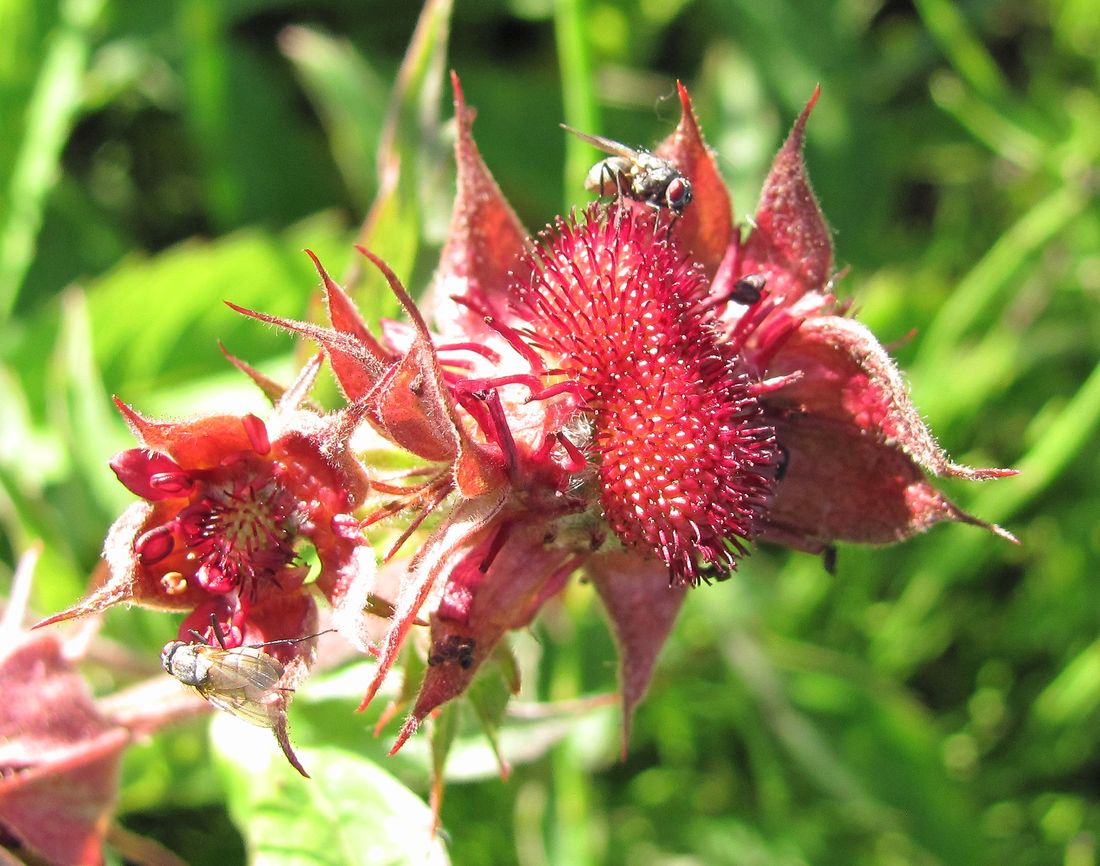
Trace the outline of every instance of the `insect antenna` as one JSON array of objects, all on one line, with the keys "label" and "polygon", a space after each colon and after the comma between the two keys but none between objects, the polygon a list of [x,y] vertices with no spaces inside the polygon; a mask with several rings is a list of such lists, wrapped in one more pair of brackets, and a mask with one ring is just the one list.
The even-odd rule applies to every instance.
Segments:
[{"label": "insect antenna", "polygon": [[251,645],[246,645],[250,648],[262,648],[267,646],[283,644],[293,644],[311,639],[331,632],[335,632],[336,629],[331,628],[319,632],[297,638],[273,640]]}]

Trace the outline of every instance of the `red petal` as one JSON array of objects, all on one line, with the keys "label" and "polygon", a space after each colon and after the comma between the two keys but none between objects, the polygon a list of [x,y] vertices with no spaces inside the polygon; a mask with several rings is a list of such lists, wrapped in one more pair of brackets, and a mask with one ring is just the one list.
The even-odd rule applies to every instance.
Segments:
[{"label": "red petal", "polygon": [[[275,453],[282,468],[280,479],[294,491],[295,497],[317,526],[316,530],[307,533],[319,547],[328,535],[325,528],[335,515],[346,513],[361,505],[369,489],[369,482],[362,466],[348,450],[347,439],[355,425],[356,415],[347,410],[321,419],[307,412],[299,423],[302,429],[291,429],[280,434],[275,442]],[[313,422],[314,430],[307,427]]]},{"label": "red petal", "polygon": [[764,185],[753,228],[745,244],[740,274],[764,274],[772,296],[783,295],[791,303],[808,291],[822,288],[831,275],[832,261],[832,246],[830,233],[808,179],[802,152],[806,123],[820,93],[817,87],[775,159]]},{"label": "red petal", "polygon": [[671,162],[692,182],[692,200],[676,223],[675,235],[683,250],[703,266],[708,278],[713,278],[730,241],[732,230],[731,202],[713,155],[703,140],[687,90],[682,83],[677,83],[683,114],[677,128],[656,150],[657,155]]},{"label": "red petal", "polygon": [[60,644],[54,635],[37,634],[0,648],[0,679],[4,684],[4,700],[0,710],[0,824],[7,835],[16,838],[35,858],[57,863],[94,864],[102,861],[102,843],[114,805],[121,753],[129,738],[128,732],[105,719],[95,708],[88,686],[64,658]]},{"label": "red petal", "polygon": [[663,563],[626,552],[618,552],[593,558],[589,566],[593,581],[608,614],[619,650],[620,662],[620,687],[623,710],[623,754],[627,749],[634,710],[643,698],[650,682],[657,657],[671,630],[687,592],[683,586],[670,586],[669,570]]},{"label": "red petal", "polygon": [[[523,259],[528,235],[484,163],[472,136],[473,110],[467,107],[458,77],[452,72],[452,83],[455,94],[457,193],[448,237],[426,306],[441,333],[449,339],[461,337],[469,338],[490,333],[483,320],[485,311],[502,318],[507,313],[508,291],[511,282],[525,278],[528,266]],[[470,297],[480,312],[455,304],[450,298],[457,295]]]}]

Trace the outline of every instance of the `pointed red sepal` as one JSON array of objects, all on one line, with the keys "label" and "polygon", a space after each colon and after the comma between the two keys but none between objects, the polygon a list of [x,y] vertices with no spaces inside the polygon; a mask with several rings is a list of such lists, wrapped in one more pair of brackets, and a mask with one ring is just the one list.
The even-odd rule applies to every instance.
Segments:
[{"label": "pointed red sepal", "polygon": [[505,478],[500,462],[470,438],[456,417],[454,405],[439,365],[431,335],[421,313],[404,286],[385,262],[363,247],[357,246],[357,250],[371,261],[383,275],[411,321],[416,332],[413,343],[406,355],[395,365],[372,397],[375,406],[374,413],[381,427],[394,441],[416,454],[430,460],[453,461],[456,486],[464,496],[474,497],[501,485]]},{"label": "pointed red sepal", "polygon": [[164,610],[189,610],[206,596],[204,592],[185,581],[171,582],[155,577],[142,565],[140,557],[134,549],[138,539],[152,526],[159,525],[158,510],[170,507],[163,504],[153,506],[143,501],[130,505],[111,527],[104,543],[103,556],[106,561],[97,565],[89,594],[76,604],[35,624],[35,629],[71,619],[97,614],[118,603],[136,603]]},{"label": "pointed red sepal", "polygon": [[331,357],[340,357],[342,363],[359,365],[362,375],[353,380],[341,381],[342,386],[351,386],[357,393],[370,391],[370,384],[377,382],[385,372],[385,367],[368,347],[351,334],[331,328],[263,313],[225,301],[226,305],[241,314],[276,326],[310,339],[320,344]]},{"label": "pointed red sepal", "polygon": [[777,438],[789,452],[786,472],[762,527],[760,538],[809,552],[821,553],[836,541],[871,544],[891,544],[910,538],[943,521],[956,521],[980,526],[1008,540],[1015,541],[1011,533],[963,512],[930,484],[914,461],[901,451],[867,437],[852,425],[808,415],[796,416],[776,421]]},{"label": "pointed red sepal", "polygon": [[474,499],[460,500],[445,521],[432,535],[413,558],[402,581],[402,585],[395,603],[391,625],[383,642],[377,670],[358,709],[363,710],[370,704],[398,656],[410,629],[416,620],[418,612],[444,573],[455,567],[455,560],[489,524],[505,504],[505,490],[500,490],[492,494]]},{"label": "pointed red sepal", "polygon": [[226,415],[213,415],[175,421],[154,421],[146,418],[116,397],[114,401],[136,437],[145,448],[167,455],[189,471],[211,468],[220,465],[230,454],[254,452],[254,444],[244,420],[240,416]]},{"label": "pointed red sepal", "polygon": [[[319,352],[308,360],[300,371],[295,380],[283,393],[276,402],[276,414],[280,416],[290,413],[309,403],[308,396],[314,385],[323,363],[324,353]],[[320,412],[315,410],[314,414],[320,416]]]},{"label": "pointed red sepal", "polygon": [[229,352],[224,345],[219,341],[218,345],[224,357],[234,366],[252,380],[272,404],[278,401],[285,391],[284,386],[272,379],[243,360]]},{"label": "pointed red sepal", "polygon": [[589,569],[594,584],[607,612],[619,652],[619,673],[622,708],[622,754],[626,756],[634,711],[647,691],[658,655],[666,641],[688,590],[681,586],[670,586],[668,567],[655,559],[644,559],[633,552],[616,552],[595,557],[590,563]]},{"label": "pointed red sepal", "polygon": [[772,376],[801,370],[801,376],[763,398],[789,460],[767,520],[766,538],[817,552],[835,541],[887,543],[903,540],[943,520],[973,523],[1014,542],[1011,533],[962,512],[928,483],[923,473],[977,480],[1014,475],[1013,469],[974,469],[952,462],[936,442],[911,401],[900,372],[871,332],[855,320],[834,316],[813,316],[786,340],[767,372]]},{"label": "pointed red sepal", "polygon": [[772,296],[783,296],[791,304],[808,291],[823,289],[830,276],[833,262],[831,235],[809,181],[803,157],[803,146],[807,121],[820,93],[819,85],[795,123],[787,139],[776,156],[763,188],[752,231],[745,244],[739,272],[743,274],[760,274],[765,277]]},{"label": "pointed red sepal", "polygon": [[676,130],[657,147],[657,155],[671,162],[692,182],[692,200],[675,223],[674,234],[683,252],[702,266],[708,278],[713,278],[730,241],[732,230],[731,200],[720,174],[713,153],[703,140],[687,89],[681,82],[676,83],[683,113]]},{"label": "pointed red sepal", "polygon": [[473,111],[466,104],[458,75],[452,71],[451,78],[455,96],[457,191],[448,238],[425,306],[442,334],[449,339],[459,336],[466,339],[488,334],[482,315],[451,300],[453,296],[468,296],[484,311],[499,316],[507,314],[508,291],[512,281],[525,279],[530,264],[523,258],[528,246],[527,233],[483,161],[472,134]]},{"label": "pointed red sepal", "polygon": [[[497,532],[479,538],[477,544],[458,552],[446,576],[439,608],[432,617],[431,636],[427,670],[415,703],[394,747],[398,749],[430,713],[468,688],[482,663],[490,657],[506,632],[528,624],[548,598],[559,592],[578,563],[560,551],[543,547],[545,527],[541,522],[512,530],[502,548],[493,556]],[[486,567],[487,558],[493,558],[490,566]]]},{"label": "pointed red sepal", "polygon": [[815,316],[807,319],[785,343],[768,369],[769,378],[800,371],[799,377],[773,392],[767,401],[773,406],[796,408],[800,411],[855,425],[860,433],[896,447],[933,475],[980,480],[1016,475],[1016,470],[996,468],[971,468],[953,462],[938,444],[912,402],[900,371],[870,330],[856,320],[837,316]]},{"label": "pointed red sepal", "polygon": [[356,306],[343,288],[330,277],[318,258],[311,250],[307,249],[306,253],[311,259],[323,282],[330,323],[334,330],[351,336],[372,361],[364,365],[362,355],[351,355],[334,348],[329,348],[330,363],[342,391],[351,402],[366,395],[376,383],[381,370],[393,363],[397,359],[386,351],[370,333]]}]

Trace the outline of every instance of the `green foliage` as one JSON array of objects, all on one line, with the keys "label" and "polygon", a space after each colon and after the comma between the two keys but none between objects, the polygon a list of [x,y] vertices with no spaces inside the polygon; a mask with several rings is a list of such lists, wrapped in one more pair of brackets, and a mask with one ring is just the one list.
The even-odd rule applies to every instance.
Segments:
[{"label": "green foliage", "polygon": [[[80,596],[108,524],[127,501],[105,464],[129,440],[108,399],[113,393],[152,415],[264,405],[219,353],[216,342],[278,379],[292,374],[292,341],[228,311],[223,299],[286,316],[307,315],[318,280],[301,248],[315,249],[336,277],[347,275],[368,320],[396,312],[350,248],[357,239],[383,255],[416,294],[424,289],[446,228],[453,176],[438,118],[449,118],[442,72],[460,72],[484,158],[532,230],[580,198],[581,151],[557,127],[561,121],[634,144],[654,143],[676,122],[673,79],[685,80],[744,220],[779,140],[817,81],[824,93],[809,126],[807,160],[847,274],[837,289],[899,357],[919,406],[949,451],[968,464],[1018,466],[1021,477],[949,492],[969,510],[1010,527],[1023,541],[1017,549],[966,526],[945,526],[899,548],[841,551],[835,577],[811,557],[759,549],[731,582],[692,592],[621,761],[613,706],[568,703],[614,689],[614,653],[587,586],[576,586],[515,644],[526,700],[549,700],[558,711],[540,719],[500,716],[500,681],[479,683],[479,701],[438,721],[453,739],[442,819],[455,864],[1095,864],[1100,833],[1100,613],[1094,581],[1100,564],[1100,365],[1100,206],[1100,23],[1090,0],[883,3],[732,0],[438,3],[398,77],[419,9],[377,2],[0,0],[0,574],[37,538],[45,542],[34,612],[49,614]],[[420,734],[394,759],[354,707],[371,671],[360,664],[314,679],[294,703],[291,732],[313,781],[298,779],[266,735],[217,718],[208,750],[192,726],[131,749],[122,786],[122,820],[199,864],[249,853],[258,862],[421,863],[431,751]],[[152,665],[176,625],[157,613],[114,611],[106,631]],[[104,692],[130,679],[108,665],[92,672]],[[503,784],[483,724],[513,769]]]},{"label": "green foliage", "polygon": [[423,802],[375,763],[340,749],[312,748],[301,752],[313,778],[305,780],[247,726],[225,717],[215,720],[213,736],[231,815],[243,832],[252,861],[274,864],[332,864],[336,866],[419,863],[437,866],[448,862],[441,840],[430,839],[431,812]]}]

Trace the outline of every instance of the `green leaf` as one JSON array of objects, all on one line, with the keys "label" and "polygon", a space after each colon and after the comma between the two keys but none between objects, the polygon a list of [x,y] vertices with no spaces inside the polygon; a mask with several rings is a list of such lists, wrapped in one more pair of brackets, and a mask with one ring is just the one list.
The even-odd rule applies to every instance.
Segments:
[{"label": "green leaf", "polygon": [[998,66],[989,52],[969,26],[960,6],[947,0],[917,0],[916,7],[922,19],[935,40],[970,86],[990,101],[1003,100],[1008,89]]},{"label": "green leaf", "polygon": [[458,702],[450,702],[442,707],[438,714],[433,718],[430,734],[432,759],[433,787],[437,787],[444,776],[444,770],[451,745],[454,741],[458,728]]},{"label": "green leaf", "polygon": [[[447,224],[438,218],[447,213],[449,192],[437,169],[444,162],[442,142],[439,133],[439,106],[452,6],[451,0],[427,0],[396,80],[378,150],[378,194],[359,233],[358,242],[380,256],[407,285],[414,285],[414,270],[425,274],[434,263],[420,262],[423,237],[441,234]],[[362,298],[390,295],[387,283],[376,270],[357,258],[345,275],[345,286],[362,308]]]},{"label": "green leaf", "polygon": [[[554,22],[566,122],[574,128],[589,132],[599,131],[599,115],[592,85],[592,51],[585,30],[585,0],[564,0],[555,4]],[[565,177],[578,184],[585,177],[592,162],[591,149],[587,144],[574,136],[566,136]],[[567,190],[565,208],[571,207],[574,190]]]},{"label": "green leaf", "polygon": [[1052,193],[1021,216],[1015,224],[1008,228],[986,255],[959,283],[930,326],[921,344],[921,353],[913,375],[923,375],[937,381],[942,379],[943,371],[954,358],[959,343],[971,327],[981,323],[995,304],[1004,303],[1018,287],[1020,272],[1030,261],[1076,218],[1089,203],[1089,195],[1072,186],[1064,186]]},{"label": "green leaf", "polygon": [[346,39],[339,39],[305,27],[291,27],[282,32],[280,43],[283,52],[293,64],[303,87],[324,123],[335,160],[346,182],[359,201],[366,205],[377,188],[377,180],[370,157],[377,152],[387,105],[387,82]]},{"label": "green leaf", "polygon": [[[498,733],[505,716],[509,702],[519,686],[517,662],[506,642],[502,642],[495,649],[491,663],[484,666],[469,688],[467,694],[468,699],[499,763],[503,776],[508,774],[508,764],[501,752]],[[441,762],[436,768],[441,775],[443,767]]]},{"label": "green leaf", "polygon": [[381,768],[355,754],[332,748],[303,748],[297,750],[312,779],[304,779],[287,764],[270,737],[260,735],[254,728],[221,713],[212,724],[212,743],[218,768],[225,787],[231,816],[245,838],[250,863],[265,866],[328,864],[335,866],[382,866],[412,863],[443,864],[450,863],[442,841],[431,834],[433,818],[426,804]]},{"label": "green leaf", "polygon": [[[92,30],[105,5],[103,0],[68,0],[61,4],[60,20],[47,41],[34,90],[26,109],[24,129],[11,167],[0,166],[0,270],[0,320],[6,319],[15,303],[24,276],[35,254],[35,242],[41,223],[45,201],[56,180],[62,150],[81,104],[81,80],[87,65]],[[5,119],[12,120],[17,102],[4,99]],[[4,137],[19,135],[5,124]],[[5,15],[4,24],[18,30]],[[27,51],[22,44],[16,51]]]},{"label": "green leaf", "polygon": [[308,246],[324,259],[340,260],[349,254],[341,227],[329,216],[308,219],[279,234],[260,229],[243,230],[212,243],[193,239],[150,259],[129,259],[87,288],[95,355],[102,368],[109,389],[125,389],[124,398],[134,401],[142,390],[153,391],[168,380],[224,372],[229,368],[216,345],[220,339],[232,352],[251,361],[288,350],[292,340],[234,313],[222,303],[227,300],[277,315],[301,317],[319,282],[315,271],[302,249]]},{"label": "green leaf", "polygon": [[[216,0],[184,0],[178,5],[177,25],[184,62],[183,81],[186,103],[184,117],[199,155],[206,210],[218,230],[227,231],[248,223],[271,220],[277,213],[293,219],[331,204],[339,182],[330,160],[318,157],[316,132],[309,126],[309,116],[300,111],[289,88],[279,87],[271,66],[240,35],[241,22],[233,6]],[[273,173],[279,173],[279,182],[273,182]]]}]

